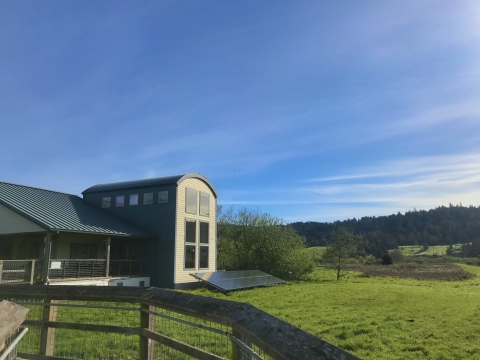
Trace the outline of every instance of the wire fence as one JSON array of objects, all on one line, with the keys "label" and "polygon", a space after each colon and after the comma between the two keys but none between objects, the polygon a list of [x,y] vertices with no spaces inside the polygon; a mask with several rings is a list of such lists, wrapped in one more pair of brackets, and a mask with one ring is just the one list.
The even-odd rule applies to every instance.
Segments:
[{"label": "wire fence", "polygon": [[[130,328],[139,328],[141,324],[139,313],[144,312],[154,316],[154,323],[150,326],[155,332],[195,348],[225,359],[232,359],[232,327],[190,316],[184,315],[161,308],[152,308],[146,311],[137,303],[120,302],[114,303],[106,302],[70,301],[64,300],[53,303],[45,303],[39,299],[6,299],[28,308],[27,320],[42,320],[45,304],[55,309],[55,322],[74,324],[107,325]],[[127,360],[138,359],[140,348],[140,336],[138,335],[56,328],[53,332],[54,336],[54,344],[51,355],[64,358],[77,359],[84,359]],[[40,355],[41,328],[29,325],[30,330],[19,345],[19,353]],[[192,359],[196,358],[164,344],[156,342],[155,347],[151,355],[150,359]],[[271,359],[264,354],[257,357],[252,357],[252,353],[260,353],[252,347],[241,347],[240,356],[235,359]]]},{"label": "wire fence", "polygon": [[207,359],[211,360],[232,359],[236,360],[291,359],[308,359],[357,360],[357,357],[249,304],[154,288],[114,287],[5,285],[0,287],[0,297],[28,308],[27,317],[23,324],[30,329],[18,346],[18,356],[27,359],[91,359],[112,360]]},{"label": "wire fence", "polygon": [[34,279],[35,267],[35,260],[0,260],[0,283],[33,283]]}]

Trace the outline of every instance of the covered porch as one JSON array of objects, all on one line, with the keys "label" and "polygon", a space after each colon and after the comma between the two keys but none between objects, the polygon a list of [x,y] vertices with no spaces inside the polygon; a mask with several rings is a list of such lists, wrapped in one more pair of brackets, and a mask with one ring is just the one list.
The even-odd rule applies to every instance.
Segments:
[{"label": "covered porch", "polygon": [[31,284],[38,283],[65,281],[76,279],[106,278],[124,276],[150,276],[150,256],[153,248],[151,239],[111,237],[100,234],[94,234],[59,232],[55,233],[45,232],[45,233],[5,235],[0,235],[0,284],[11,283],[27,283]]}]

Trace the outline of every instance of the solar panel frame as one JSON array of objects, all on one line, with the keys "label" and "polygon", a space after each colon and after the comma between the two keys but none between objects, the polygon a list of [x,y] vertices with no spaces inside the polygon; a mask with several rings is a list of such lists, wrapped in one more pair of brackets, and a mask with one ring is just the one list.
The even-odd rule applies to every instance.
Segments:
[{"label": "solar panel frame", "polygon": [[223,292],[266,286],[283,284],[287,283],[285,281],[259,270],[240,270],[236,271],[225,271],[207,272],[191,273],[190,275],[203,282]]}]

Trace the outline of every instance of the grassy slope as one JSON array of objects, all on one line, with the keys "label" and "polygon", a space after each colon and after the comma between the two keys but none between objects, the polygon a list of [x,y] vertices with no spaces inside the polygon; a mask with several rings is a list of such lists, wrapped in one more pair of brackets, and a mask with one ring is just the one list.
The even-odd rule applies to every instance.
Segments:
[{"label": "grassy slope", "polygon": [[[356,354],[366,359],[418,359],[422,358],[435,359],[480,359],[480,276],[469,281],[455,282],[423,281],[407,279],[381,278],[364,278],[355,273],[350,273],[340,281],[334,281],[335,273],[330,269],[317,269],[308,280],[289,284],[282,287],[262,288],[233,293],[227,297],[222,294],[199,290],[194,292],[198,294],[231,299],[250,303],[262,309]],[[471,266],[461,265],[467,270],[480,275],[480,268]]]},{"label": "grassy slope", "polygon": [[[419,246],[399,246],[399,248],[405,256],[422,255],[430,255],[430,256],[435,254],[439,256],[441,256],[446,255],[446,251],[448,247],[447,245],[440,245],[438,246],[431,246],[425,251],[421,251],[423,247]],[[460,249],[460,245],[454,245],[454,249],[459,250]]]}]

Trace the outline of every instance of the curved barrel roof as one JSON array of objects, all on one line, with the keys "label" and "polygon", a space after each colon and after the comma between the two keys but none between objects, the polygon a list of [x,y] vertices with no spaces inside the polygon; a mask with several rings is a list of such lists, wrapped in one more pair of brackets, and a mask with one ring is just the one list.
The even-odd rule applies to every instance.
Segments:
[{"label": "curved barrel roof", "polygon": [[128,181],[95,185],[83,191],[82,194],[87,194],[103,192],[122,190],[140,188],[156,186],[163,185],[170,185],[174,184],[178,185],[185,180],[189,178],[196,178],[201,180],[205,182],[210,188],[216,197],[218,197],[218,194],[212,183],[205,177],[198,173],[189,173],[187,174],[145,179]]}]

